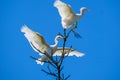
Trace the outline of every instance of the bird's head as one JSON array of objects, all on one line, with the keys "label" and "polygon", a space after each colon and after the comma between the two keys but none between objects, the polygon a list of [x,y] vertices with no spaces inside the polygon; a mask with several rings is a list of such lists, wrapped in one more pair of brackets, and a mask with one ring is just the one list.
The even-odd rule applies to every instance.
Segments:
[{"label": "bird's head", "polygon": [[86,7],[82,7],[80,10],[80,12],[86,12],[84,11],[89,12],[89,11]]},{"label": "bird's head", "polygon": [[57,35],[55,39],[58,40],[65,38],[64,37],[60,35]]}]

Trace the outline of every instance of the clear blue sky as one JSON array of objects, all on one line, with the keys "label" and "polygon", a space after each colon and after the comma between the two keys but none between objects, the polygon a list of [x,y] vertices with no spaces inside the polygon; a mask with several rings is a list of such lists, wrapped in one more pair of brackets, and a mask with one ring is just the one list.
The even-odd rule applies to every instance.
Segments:
[{"label": "clear blue sky", "polygon": [[[64,63],[64,71],[66,75],[71,73],[71,76],[69,80],[120,80],[120,19],[120,15],[119,17],[120,11],[120,1],[118,0],[61,0],[63,1],[70,4],[76,13],[79,13],[79,8],[83,6],[84,6],[90,9],[90,13],[85,13],[85,16],[80,20],[78,25],[79,25],[78,29],[76,31],[80,33],[82,37],[83,38],[79,39],[74,38],[73,34],[72,33],[67,43],[68,48],[71,45],[77,50],[85,53],[85,56],[81,58],[71,57],[66,59]],[[61,27],[60,17],[58,13],[56,8],[52,7],[55,0],[0,0],[0,38],[1,36],[0,43],[0,80],[54,80],[42,72],[40,70],[46,66],[41,66],[36,64],[35,61],[30,58],[31,55],[36,56],[37,56],[37,54],[30,46],[28,42],[20,31],[22,25],[26,24],[27,25],[31,28],[40,33],[44,36],[49,45],[54,43],[54,38],[56,35],[58,31],[63,32],[62,25]]]}]

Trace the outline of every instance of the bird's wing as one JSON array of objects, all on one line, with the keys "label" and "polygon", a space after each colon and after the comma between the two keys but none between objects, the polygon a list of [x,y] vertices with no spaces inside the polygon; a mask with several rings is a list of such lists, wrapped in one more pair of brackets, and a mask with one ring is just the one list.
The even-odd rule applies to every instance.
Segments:
[{"label": "bird's wing", "polygon": [[56,0],[54,4],[55,5],[53,6],[57,8],[59,13],[63,20],[64,19],[69,19],[74,16],[74,13],[71,8],[70,5],[67,4],[59,0]]},{"label": "bird's wing", "polygon": [[[80,57],[84,56],[84,53],[79,52],[75,50],[69,48],[65,48],[64,51],[66,52],[65,56],[68,56],[66,55],[71,56],[75,56]],[[61,56],[63,52],[63,48],[58,48],[57,51],[52,55],[55,56]]]},{"label": "bird's wing", "polygon": [[25,26],[22,27],[21,32],[22,32],[26,33],[24,34],[27,39],[34,50],[40,53],[44,53],[46,51],[50,48],[49,46],[44,39],[42,35],[32,30],[25,25]]}]

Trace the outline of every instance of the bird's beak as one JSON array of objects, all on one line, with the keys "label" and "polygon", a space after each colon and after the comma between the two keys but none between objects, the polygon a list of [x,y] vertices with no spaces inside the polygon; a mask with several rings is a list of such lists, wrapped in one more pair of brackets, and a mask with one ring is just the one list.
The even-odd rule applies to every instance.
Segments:
[{"label": "bird's beak", "polygon": [[61,39],[65,39],[66,37],[65,36],[61,36]]},{"label": "bird's beak", "polygon": [[59,31],[57,35],[61,35],[61,33]]},{"label": "bird's beak", "polygon": [[66,37],[62,36],[59,38],[63,39]]},{"label": "bird's beak", "polygon": [[88,10],[87,8],[87,12],[90,12],[89,8]]},{"label": "bird's beak", "polygon": [[62,39],[63,37],[64,39],[64,37],[59,31],[57,35],[60,35]]},{"label": "bird's beak", "polygon": [[61,38],[65,39],[67,37],[64,36]]}]

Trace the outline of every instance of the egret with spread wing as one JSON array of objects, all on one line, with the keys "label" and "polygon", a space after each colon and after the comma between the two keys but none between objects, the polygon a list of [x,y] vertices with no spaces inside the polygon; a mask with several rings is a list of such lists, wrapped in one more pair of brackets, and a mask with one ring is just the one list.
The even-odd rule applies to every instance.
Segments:
[{"label": "egret with spread wing", "polygon": [[72,9],[71,6],[65,3],[60,0],[56,0],[54,4],[54,8],[55,6],[57,8],[59,13],[61,17],[61,22],[64,29],[65,30],[71,27],[72,31],[73,31],[75,36],[77,37],[78,35],[78,37],[81,36],[74,31],[74,30],[77,26],[77,21],[83,17],[85,11],[89,11],[88,10],[86,7],[82,7],[80,10],[80,13],[79,14],[75,14]]},{"label": "egret with spread wing", "polygon": [[[34,50],[38,52],[42,57],[35,61],[38,62],[36,63],[43,65],[44,61],[48,61],[50,59],[44,54],[47,53],[50,57],[55,56],[61,56],[62,55],[62,51],[63,49],[62,48],[58,48],[58,44],[59,40],[65,38],[59,35],[58,34],[55,38],[55,44],[53,45],[48,45],[42,35],[32,30],[25,25],[25,26],[22,27],[21,31],[25,33],[26,34],[24,34],[27,39]],[[82,57],[84,54],[73,50],[72,48],[69,52],[69,56],[74,55],[76,55],[78,57]],[[65,48],[66,51],[70,49],[69,48]]]},{"label": "egret with spread wing", "polygon": [[46,53],[50,56],[52,56],[53,53],[57,50],[58,42],[59,40],[63,38],[63,37],[59,35],[57,36],[56,36],[55,40],[55,44],[53,45],[48,45],[42,35],[32,30],[25,25],[25,26],[22,27],[21,31],[25,33],[26,34],[24,34],[27,39],[34,50],[38,52],[42,57],[41,57],[39,62],[41,63],[39,64],[43,64],[44,61],[48,60],[48,59],[45,55],[44,53]]}]

